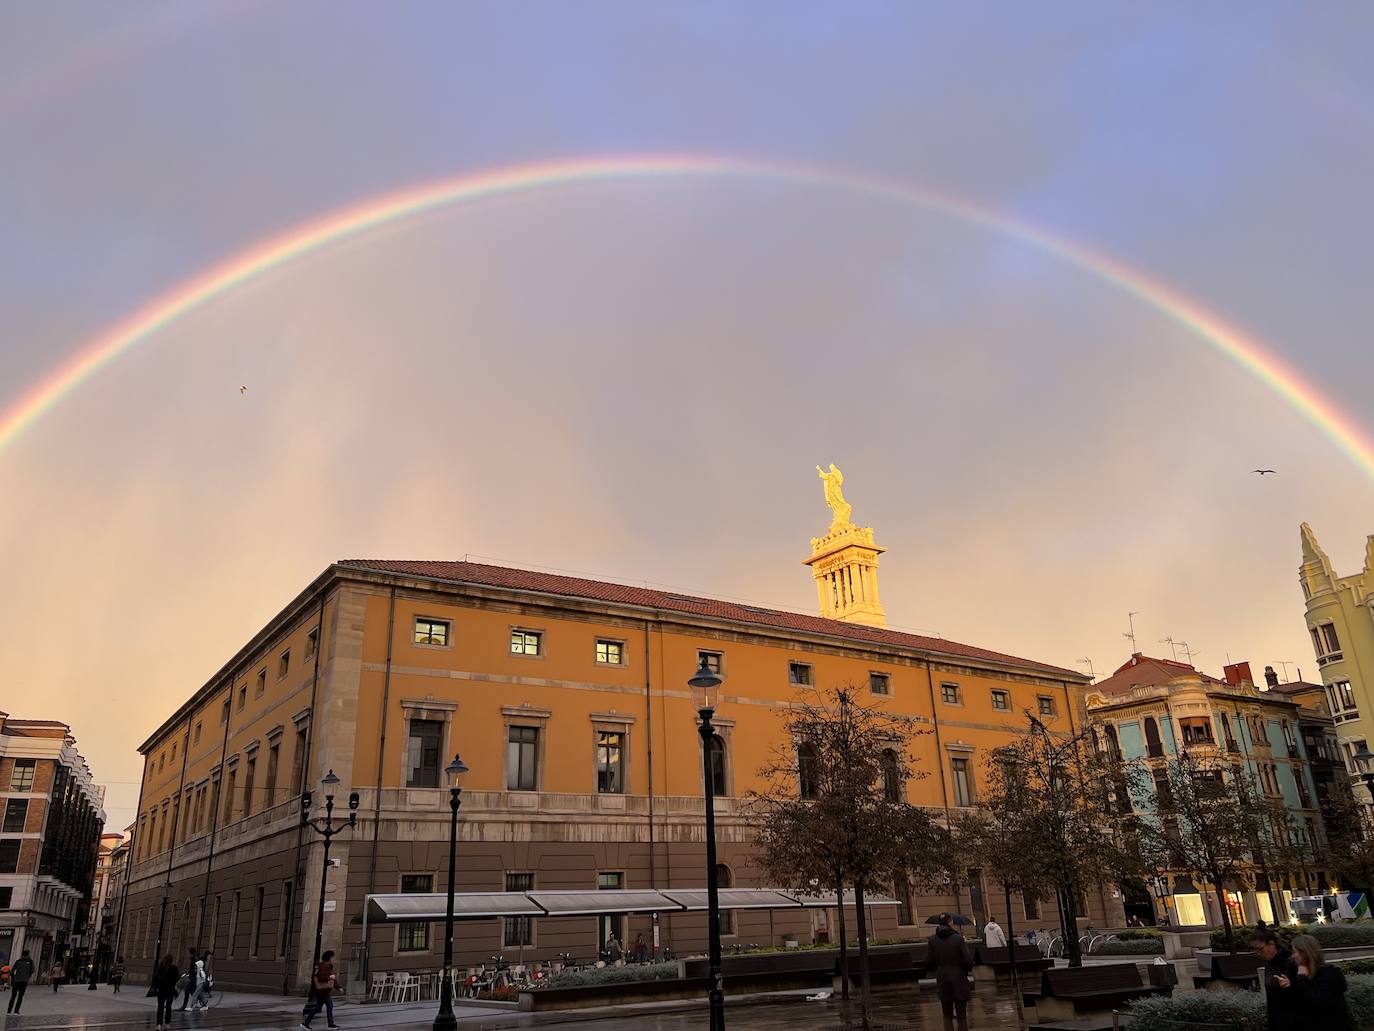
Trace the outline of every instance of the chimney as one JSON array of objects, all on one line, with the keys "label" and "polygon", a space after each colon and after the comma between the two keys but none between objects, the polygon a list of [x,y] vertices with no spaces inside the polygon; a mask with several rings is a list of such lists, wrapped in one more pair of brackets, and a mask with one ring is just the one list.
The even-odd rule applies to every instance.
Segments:
[{"label": "chimney", "polygon": [[1266,689],[1273,690],[1277,688],[1279,684],[1279,679],[1277,674],[1272,666],[1267,665],[1264,670]]},{"label": "chimney", "polygon": [[1238,662],[1224,666],[1224,677],[1227,684],[1234,687],[1238,687],[1245,683],[1253,683],[1252,674],[1248,662]]}]

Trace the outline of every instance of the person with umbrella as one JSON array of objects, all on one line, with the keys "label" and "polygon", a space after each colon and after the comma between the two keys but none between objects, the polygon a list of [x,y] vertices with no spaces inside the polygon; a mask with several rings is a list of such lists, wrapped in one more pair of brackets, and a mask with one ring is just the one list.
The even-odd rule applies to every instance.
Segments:
[{"label": "person with umbrella", "polygon": [[970,924],[967,918],[947,913],[942,913],[926,921],[937,925],[937,929],[928,939],[927,968],[934,971],[942,1010],[944,1031],[955,1031],[957,1021],[958,1031],[968,1031],[967,1005],[971,995],[969,976],[973,965],[971,952],[955,924]]}]

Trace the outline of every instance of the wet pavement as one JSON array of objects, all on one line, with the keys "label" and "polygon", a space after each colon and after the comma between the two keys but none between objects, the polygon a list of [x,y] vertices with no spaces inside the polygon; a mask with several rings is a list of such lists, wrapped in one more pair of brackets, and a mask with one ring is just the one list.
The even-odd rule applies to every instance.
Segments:
[{"label": "wet pavement", "polygon": [[[115,996],[103,984],[96,993],[68,986],[55,994],[41,985],[29,990],[21,1017],[0,1015],[0,1031],[149,1031],[154,1027],[155,1003],[134,986]],[[501,1031],[518,1028],[575,1026],[603,1031],[697,1031],[707,1025],[705,1005],[666,1004],[533,1014],[517,1013],[514,1009],[455,1005],[460,1028],[466,1031]],[[797,1028],[840,1029],[846,1027],[844,1007],[838,1000],[811,1003],[801,992],[727,1002],[727,1023],[731,1031],[793,1031]],[[196,1014],[174,1012],[173,1027],[179,1031],[288,1031],[298,1026],[301,1001],[268,996],[228,993],[213,1010]],[[931,991],[885,990],[874,993],[874,1025],[889,1031],[938,1031],[942,1026],[939,1004]],[[397,1005],[345,1004],[336,1008],[336,1018],[343,1029],[384,1027],[392,1031],[429,1031],[438,1005],[427,1001]],[[980,985],[970,1006],[970,1027],[976,1031],[1016,1028],[1013,998],[1008,989]],[[0,993],[0,1004],[8,1004],[8,993]],[[325,1028],[323,1014],[313,1024]],[[849,1015],[857,1021],[857,1005]]]}]

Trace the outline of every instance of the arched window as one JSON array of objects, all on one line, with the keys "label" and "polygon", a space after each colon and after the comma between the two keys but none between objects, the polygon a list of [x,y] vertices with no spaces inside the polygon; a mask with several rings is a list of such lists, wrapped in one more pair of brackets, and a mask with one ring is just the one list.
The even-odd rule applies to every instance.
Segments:
[{"label": "arched window", "polygon": [[[733,887],[733,875],[727,864],[717,863],[716,870],[717,889],[722,890]],[[735,933],[734,910],[722,908],[719,914],[721,935],[731,935]]]},{"label": "arched window", "polygon": [[1146,740],[1148,757],[1162,757],[1164,753],[1157,723],[1154,717],[1146,716],[1144,722],[1144,729]]},{"label": "arched window", "polygon": [[1120,762],[1122,758],[1117,731],[1113,724],[1107,724],[1105,730],[1105,734],[1109,754],[1112,759]]},{"label": "arched window", "polygon": [[719,735],[712,735],[709,750],[709,757],[711,772],[712,791],[714,796],[721,797],[727,795],[726,758],[726,752],[725,743]]},{"label": "arched window", "polygon": [[881,757],[881,768],[884,798],[889,802],[896,803],[902,801],[902,782],[897,755],[895,751],[889,748],[883,750]]},{"label": "arched window", "polygon": [[819,794],[818,773],[818,754],[815,746],[808,742],[804,742],[797,746],[797,758],[799,785],[799,794],[802,799],[816,799]]}]

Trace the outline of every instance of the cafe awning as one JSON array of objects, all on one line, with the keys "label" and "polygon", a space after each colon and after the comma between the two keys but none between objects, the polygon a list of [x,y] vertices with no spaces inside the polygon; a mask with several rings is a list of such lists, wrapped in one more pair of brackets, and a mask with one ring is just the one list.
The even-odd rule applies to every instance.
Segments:
[{"label": "cafe awning", "polygon": [[[446,919],[447,895],[434,893],[419,894],[391,894],[369,895],[367,899],[368,919],[370,923],[418,921],[437,921]],[[522,892],[490,892],[486,893],[454,893],[454,918],[467,919],[512,916],[541,916],[545,913]]]}]

